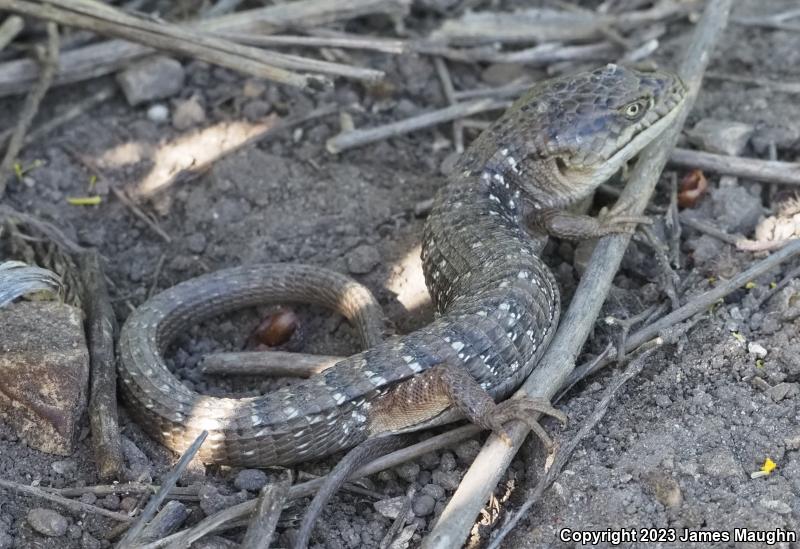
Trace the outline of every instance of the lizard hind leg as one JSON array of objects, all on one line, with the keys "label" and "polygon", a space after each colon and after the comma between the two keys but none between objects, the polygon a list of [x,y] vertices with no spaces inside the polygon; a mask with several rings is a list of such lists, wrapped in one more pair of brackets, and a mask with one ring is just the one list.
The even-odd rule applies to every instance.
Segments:
[{"label": "lizard hind leg", "polygon": [[549,401],[543,398],[525,396],[512,398],[498,404],[464,368],[445,363],[436,366],[425,373],[435,378],[439,389],[446,393],[452,405],[464,414],[468,420],[479,426],[494,431],[507,445],[512,446],[511,439],[503,424],[513,420],[523,421],[542,441],[547,448],[551,449],[553,445],[552,440],[538,422],[538,416],[542,414],[557,418],[562,424],[566,424],[567,418],[563,413],[552,406]]}]

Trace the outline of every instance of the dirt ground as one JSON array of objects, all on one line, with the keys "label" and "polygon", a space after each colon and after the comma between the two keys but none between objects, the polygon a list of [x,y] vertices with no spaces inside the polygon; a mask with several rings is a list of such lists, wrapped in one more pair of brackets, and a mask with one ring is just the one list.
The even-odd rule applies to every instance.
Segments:
[{"label": "dirt ground", "polygon": [[[173,241],[167,244],[109,193],[98,207],[72,206],[65,199],[86,194],[91,174],[74,153],[106,161],[99,185],[132,188],[153,170],[155,150],[182,134],[167,123],[148,118],[149,103],[133,108],[119,95],[23,150],[22,165],[43,164],[10,186],[5,200],[15,208],[52,220],[83,245],[96,246],[105,258],[113,302],[121,323],[152,292],[215,269],[261,262],[304,262],[350,273],[373,291],[401,332],[430,321],[433,313],[424,289],[418,255],[424,216],[415,215],[415,205],[431,197],[445,181],[441,168],[453,153],[450,125],[384,141],[338,155],[327,154],[324,142],[340,130],[336,115],[305,124],[217,162],[205,175],[175,185],[143,204]],[[556,482],[502,546],[507,547],[575,547],[581,544],[558,539],[562,529],[587,530],[662,528],[727,531],[736,528],[800,531],[800,362],[799,315],[791,315],[800,287],[796,281],[760,307],[757,299],[794,266],[787,265],[728,297],[676,344],[654,353],[643,373],[622,390],[605,418],[577,450]],[[433,64],[427,56],[352,53],[355,62],[387,71],[389,84],[378,89],[338,80],[335,89],[309,96],[197,62],[185,62],[187,81],[177,97],[160,102],[172,110],[178,100],[197,96],[206,113],[205,127],[256,112],[295,115],[332,102],[350,109],[359,128],[376,125],[446,104]],[[745,122],[756,127],[745,154],[765,158],[774,142],[779,160],[800,160],[800,104],[796,96],[742,84],[708,79],[687,126],[707,117]],[[114,524],[91,514],[79,516],[27,497],[0,491],[0,547],[109,547],[104,536]],[[365,486],[389,500],[415,486],[412,547],[418,546],[478,450],[483,437],[369,479]],[[712,59],[710,71],[789,81],[800,81],[800,33],[731,25]],[[221,381],[196,374],[197,360],[215,349],[241,349],[261,313],[251,311],[202,324],[183,336],[171,357],[177,373],[195,389],[211,394],[260,394],[276,384],[255,380]],[[54,488],[97,484],[86,425],[77,453],[65,459],[28,449],[0,420],[0,478]],[[392,522],[369,495],[342,492],[327,508],[312,540],[312,547],[337,548],[376,547]],[[696,207],[698,217],[733,233],[751,234],[759,217],[770,213],[769,188],[751,180],[725,181],[709,173],[712,192]],[[685,298],[746,267],[755,257],[684,227],[681,247]],[[483,546],[496,526],[522,502],[543,468],[544,456],[539,444],[528,441],[495,491],[496,497],[477,518],[469,546]],[[627,317],[665,299],[647,248],[635,242],[629,251],[603,313]],[[299,306],[302,336],[295,348],[308,352],[347,355],[359,350],[353,330],[341,319],[325,311]],[[558,444],[570,439],[593,408],[614,372],[603,372],[576,386],[558,405],[572,419],[567,429],[546,422]],[[523,71],[540,80],[545,72],[524,67],[454,63],[450,66],[457,90],[501,84]],[[183,484],[200,482],[219,490],[216,502],[256,497],[233,483],[240,471],[225,467],[196,467]],[[176,458],[146,437],[122,410],[122,433],[143,451],[156,483]],[[570,243],[550,243],[546,254],[568,300],[579,277],[573,262],[583,253]],[[70,523],[66,535],[50,539],[34,531],[25,516],[34,507],[56,508]],[[49,95],[39,120],[114,80],[108,78],[62,88]],[[672,22],[655,58],[669,68],[688,40],[690,21]],[[739,0],[734,17],[784,11],[796,5],[792,0]],[[681,547],[764,547],[761,542],[683,543],[666,541],[638,546]],[[617,330],[600,322],[585,351],[596,353],[617,336]],[[284,512],[278,546],[286,546],[305,499]],[[12,124],[21,99],[0,99],[0,127]],[[127,510],[138,502],[110,495],[93,503],[112,510]],[[391,32],[386,21],[366,20],[354,22],[353,31]],[[331,459],[295,468],[313,474],[325,473],[336,461]],[[778,465],[772,475],[751,479],[768,457]],[[407,27],[433,23],[413,12]],[[228,547],[218,536],[195,547]],[[663,184],[654,203],[666,206],[668,185]],[[228,540],[241,541],[242,528],[224,534]],[[201,520],[205,510],[195,507],[189,522]],[[500,1],[498,9],[524,4]]]}]

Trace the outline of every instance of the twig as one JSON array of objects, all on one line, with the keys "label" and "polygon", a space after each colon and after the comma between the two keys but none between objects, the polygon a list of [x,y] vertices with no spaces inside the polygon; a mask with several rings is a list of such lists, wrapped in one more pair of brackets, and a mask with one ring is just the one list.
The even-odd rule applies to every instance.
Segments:
[{"label": "twig", "polygon": [[385,125],[366,129],[358,129],[342,133],[328,140],[326,144],[327,150],[332,153],[339,153],[349,149],[411,132],[479,113],[508,107],[508,102],[489,99],[483,99],[467,103],[460,103]]},{"label": "twig", "polygon": [[149,523],[142,532],[140,540],[143,542],[148,542],[163,538],[177,530],[185,521],[188,517],[190,513],[189,509],[182,503],[175,500],[170,500],[164,506]]},{"label": "twig", "polygon": [[388,549],[400,531],[405,525],[412,511],[413,498],[416,491],[416,487],[412,485],[408,489],[405,500],[396,518],[382,539],[379,545],[379,549]]},{"label": "twig", "polygon": [[800,276],[800,265],[787,273],[784,278],[772,287],[759,298],[756,301],[755,308],[758,309],[768,300],[784,288],[794,279]]},{"label": "twig", "polygon": [[305,47],[355,49],[376,51],[393,54],[402,54],[409,50],[408,42],[402,40],[380,37],[358,36],[310,36],[276,35],[239,34],[229,33],[213,33],[216,35],[238,43],[247,44],[260,47],[298,46]]},{"label": "twig", "polygon": [[274,483],[268,484],[262,490],[254,514],[241,545],[241,549],[255,549],[268,548],[276,527],[291,485],[291,473]]},{"label": "twig", "polygon": [[[551,343],[540,362],[522,387],[523,394],[551,398],[564,383],[575,366],[574,361],[593,327],[630,239],[630,235],[612,235],[599,240],[572,300]],[[711,50],[726,26],[731,0],[713,0],[708,3],[703,16],[695,28],[692,40],[679,72],[690,91],[674,124],[640,153],[639,160],[631,173],[630,180],[620,199],[623,203],[631,205],[628,211],[633,215],[640,215],[644,211],[698,92]],[[470,468],[431,532],[421,545],[425,549],[459,547],[466,538],[480,509],[501,478],[529,431],[528,427],[520,422],[513,422],[505,427],[513,440],[511,448],[496,435],[491,435]]]},{"label": "twig", "polygon": [[562,447],[558,450],[551,466],[538,482],[529,497],[492,540],[486,549],[497,549],[502,541],[514,528],[525,515],[531,507],[539,501],[544,493],[556,479],[578,445],[595,427],[606,414],[613,399],[622,386],[640,373],[643,369],[648,359],[658,347],[652,347],[642,353],[629,364],[623,373],[617,374],[605,390],[600,400],[595,406],[592,412],[582,423],[577,433]]},{"label": "twig", "polygon": [[[189,23],[186,27],[207,32],[264,33],[287,28],[303,28],[316,27],[351,18],[380,13],[403,15],[409,8],[411,0],[339,0],[335,3],[328,0],[298,0],[293,2],[272,5]],[[144,45],[120,40],[110,40],[65,52],[61,58],[61,66],[53,84],[60,85],[109,74],[127,65],[133,60],[154,53],[153,49]],[[38,68],[35,62],[25,59],[0,64],[0,96],[20,93],[28,89],[38,77]]]},{"label": "twig", "polygon": [[167,476],[165,477],[159,490],[151,499],[141,514],[131,526],[119,544],[119,548],[126,548],[132,546],[139,536],[147,524],[153,517],[161,504],[175,485],[186,468],[202,445],[209,433],[205,429],[185,452]]},{"label": "twig", "polygon": [[[351,480],[371,475],[417,458],[424,454],[448,447],[475,436],[482,431],[479,427],[472,425],[465,425],[378,458],[356,471],[350,478]],[[231,522],[249,515],[255,509],[256,503],[253,499],[234,506],[210,516],[191,528],[177,533],[155,542],[141,546],[136,549],[159,549],[174,543],[176,547],[186,547],[192,542],[222,526],[233,527]],[[326,476],[295,485],[289,489],[288,501],[314,494],[325,481]]]},{"label": "twig", "polygon": [[[628,337],[625,344],[625,351],[631,352],[646,342],[660,335],[673,326],[709,309],[712,305],[729,294],[761,276],[786,261],[800,255],[800,240],[796,240],[773,254],[759,261],[727,281],[721,282],[712,289],[698,295],[693,296],[681,307],[638,330]],[[582,366],[575,369],[570,375],[565,385],[571,385],[576,380],[588,375],[586,366]],[[612,361],[616,353],[612,353],[612,357],[601,362],[590,369],[592,373],[600,369]]]},{"label": "twig", "polygon": [[278,351],[251,352],[230,352],[216,353],[205,357],[201,365],[201,373],[208,375],[239,376],[291,377],[307,378],[328,368],[344,359],[343,357]]},{"label": "twig", "polygon": [[26,213],[20,212],[6,205],[0,204],[0,221],[4,218],[11,221],[17,220],[31,227],[46,236],[49,240],[67,252],[78,254],[88,251],[89,249],[79,245],[67,236],[56,226],[48,222]]},{"label": "twig", "polygon": [[684,224],[698,231],[713,237],[721,241],[730,244],[735,245],[743,238],[739,235],[732,235],[716,227],[705,222],[690,216],[684,215],[679,218],[681,224]]},{"label": "twig", "polygon": [[98,254],[93,251],[78,256],[79,269],[82,285],[82,300],[86,318],[91,370],[89,412],[89,416],[95,460],[100,478],[105,481],[122,479],[124,472],[124,460],[121,447],[119,422],[117,418],[115,336],[117,329],[116,316],[111,305],[103,271]]},{"label": "twig", "polygon": [[18,16],[8,16],[0,26],[0,51],[2,51],[8,44],[12,42],[17,35],[24,29],[24,20]]},{"label": "twig", "polygon": [[[157,485],[136,483],[120,483],[116,484],[87,486],[83,487],[73,487],[58,489],[47,489],[51,492],[66,497],[79,497],[84,494],[89,493],[102,497],[112,494],[126,495],[156,493],[161,487]],[[191,500],[198,500],[198,487],[192,487],[173,487],[170,491],[168,496],[170,499]]]},{"label": "twig", "polygon": [[8,180],[12,173],[13,165],[23,145],[26,134],[34,117],[38,111],[40,104],[51,84],[59,63],[59,35],[57,26],[50,22],[47,26],[47,33],[48,37],[46,50],[40,55],[41,69],[39,80],[27,96],[15,129],[11,136],[5,156],[0,164],[0,201],[3,198]]},{"label": "twig", "polygon": [[166,243],[171,243],[172,239],[169,234],[164,231],[157,222],[156,222],[136,205],[127,195],[124,190],[120,189],[113,185],[109,185],[109,189],[114,196],[136,217],[140,220]]},{"label": "twig", "polygon": [[800,82],[787,82],[771,80],[763,78],[743,75],[714,72],[709,71],[706,76],[710,79],[733,82],[764,87],[776,92],[795,94],[800,93]]},{"label": "twig", "polygon": [[59,495],[48,492],[40,488],[21,484],[0,478],[0,487],[29,495],[56,503],[75,513],[87,512],[100,515],[125,523],[132,521],[133,519],[125,514],[118,513],[76,500],[72,500]]},{"label": "twig", "polygon": [[166,259],[166,253],[162,253],[159,257],[155,268],[150,287],[147,294],[147,299],[151,298],[155,293],[158,287],[158,284],[161,272]]},{"label": "twig", "polygon": [[800,185],[800,163],[794,163],[728,156],[680,148],[676,148],[670,157],[669,162],[670,166],[691,169],[700,169],[707,172],[711,172],[771,183],[794,185]]}]

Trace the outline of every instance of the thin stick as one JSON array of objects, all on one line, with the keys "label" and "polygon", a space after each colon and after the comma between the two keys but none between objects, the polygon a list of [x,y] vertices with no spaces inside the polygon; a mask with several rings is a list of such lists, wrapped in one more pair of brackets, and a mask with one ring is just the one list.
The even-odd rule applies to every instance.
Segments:
[{"label": "thin stick", "polygon": [[0,479],[0,487],[29,495],[56,503],[75,513],[87,512],[101,515],[122,522],[131,522],[133,519],[127,515],[114,512],[92,505],[76,500],[69,499],[59,495],[48,492],[40,488],[25,485],[4,479]]},{"label": "thin stick", "polygon": [[124,471],[124,462],[120,438],[120,429],[117,416],[116,381],[116,362],[114,342],[117,329],[116,316],[112,308],[99,256],[94,250],[78,257],[81,280],[83,287],[82,298],[86,317],[91,369],[89,415],[93,450],[100,478],[107,481],[122,478]]},{"label": "thin stick", "polygon": [[757,77],[743,75],[714,72],[708,71],[707,78],[715,80],[726,81],[751,85],[768,88],[773,91],[792,94],[796,94],[800,93],[800,82],[787,82],[771,80]]},{"label": "thin stick", "polygon": [[205,429],[185,452],[167,476],[165,477],[159,490],[150,500],[150,501],[120,542],[118,547],[126,547],[133,546],[135,542],[147,524],[155,515],[160,505],[168,495],[170,490],[173,488],[186,468],[202,445],[209,433]]},{"label": "thin stick", "polygon": [[[465,425],[378,458],[356,471],[349,479],[352,480],[370,475],[394,467],[428,453],[456,444],[479,434],[482,430],[474,425]],[[210,516],[191,528],[171,535],[161,540],[142,546],[136,549],[159,549],[172,544],[176,547],[187,547],[192,542],[224,525],[231,525],[235,521],[252,513],[256,505],[255,499],[236,505]],[[326,476],[292,486],[289,490],[288,500],[296,499],[314,494],[325,481]]]},{"label": "thin stick", "polygon": [[[539,364],[522,387],[522,394],[551,398],[564,383],[575,366],[574,362],[590,332],[602,307],[629,241],[631,235],[615,235],[600,239],[571,302],[549,347]],[[631,215],[641,215],[646,206],[699,90],[711,50],[726,26],[731,0],[713,0],[708,3],[703,16],[697,25],[688,51],[681,65],[680,73],[690,92],[673,126],[641,152],[628,184],[620,199],[624,204],[631,204],[629,211]],[[431,532],[421,544],[424,549],[443,549],[462,545],[474,523],[475,518],[504,473],[529,431],[528,427],[520,422],[513,422],[505,427],[513,440],[511,448],[496,435],[491,435],[463,479],[460,485]]]},{"label": "thin stick", "polygon": [[215,35],[239,43],[262,47],[298,46],[305,47],[334,48],[367,50],[393,54],[402,54],[409,50],[408,42],[402,40],[380,37],[358,36],[334,36],[330,37],[322,36],[267,35],[222,33],[214,33]]},{"label": "thin stick", "polygon": [[[627,338],[625,346],[626,353],[632,351],[653,338],[658,336],[673,326],[707,310],[721,299],[785,262],[800,255],[800,240],[796,240],[773,254],[759,261],[727,281],[722,282],[712,289],[690,298],[686,304],[635,332]],[[583,365],[575,369],[570,375],[565,385],[569,386],[577,380],[585,377],[601,369],[613,361],[616,353],[612,352],[609,357],[593,365]]]},{"label": "thin stick", "polygon": [[600,400],[595,406],[592,412],[582,423],[577,433],[562,447],[557,452],[552,464],[545,474],[540,479],[532,492],[525,502],[509,520],[492,540],[486,549],[497,549],[502,541],[514,528],[527,513],[531,507],[539,501],[544,493],[558,477],[577,446],[595,427],[606,414],[613,399],[622,386],[640,373],[643,369],[648,359],[658,347],[652,347],[641,354],[629,364],[623,373],[617,375],[604,391]]},{"label": "thin stick", "polygon": [[172,239],[168,233],[162,229],[158,223],[157,223],[132,201],[127,195],[124,190],[118,188],[110,184],[109,188],[112,193],[133,215],[139,219],[158,236],[166,243],[171,243]]},{"label": "thin stick", "polygon": [[720,229],[709,224],[689,216],[684,216],[679,218],[681,223],[710,236],[714,237],[721,241],[729,244],[736,245],[741,240],[741,236],[732,235]]},{"label": "thin stick", "polygon": [[325,148],[332,153],[339,153],[349,149],[411,132],[475,114],[504,108],[508,106],[508,102],[489,99],[483,99],[467,103],[460,103],[395,122],[380,126],[364,129],[358,129],[342,133],[328,140]]},{"label": "thin stick", "polygon": [[[58,489],[49,489],[50,492],[66,497],[79,497],[86,493],[90,493],[102,497],[112,494],[125,495],[130,495],[152,493],[156,493],[160,487],[159,485],[135,483],[120,483],[116,484],[99,485],[80,487],[73,487]],[[170,491],[169,498],[173,499],[190,500],[194,500],[198,499],[198,487],[173,487]]]},{"label": "thin stick", "polygon": [[672,153],[669,160],[670,166],[691,169],[700,169],[704,171],[711,172],[771,183],[794,185],[800,185],[800,163],[795,163],[728,156],[680,148],[676,148]]},{"label": "thin stick", "polygon": [[59,52],[59,35],[57,26],[50,22],[47,26],[47,33],[48,37],[46,50],[41,56],[41,70],[39,80],[27,96],[15,129],[10,139],[6,153],[0,166],[0,201],[4,195],[8,179],[11,175],[13,165],[23,145],[26,134],[38,110],[42,100],[49,89],[58,66]]},{"label": "thin stick", "polygon": [[321,372],[344,359],[343,357],[278,351],[264,351],[262,352],[227,352],[208,355],[204,358],[201,367],[201,372],[206,375],[243,376],[255,375],[269,377],[292,377],[307,378],[314,374]]},{"label": "thin stick", "polygon": [[289,493],[289,488],[291,484],[291,473],[276,482],[266,485],[262,490],[254,514],[241,545],[241,549],[257,549],[268,548],[276,527],[285,502]]},{"label": "thin stick", "polygon": [[0,26],[0,51],[2,51],[7,45],[13,41],[16,37],[24,28],[24,20],[18,16],[8,16]]}]

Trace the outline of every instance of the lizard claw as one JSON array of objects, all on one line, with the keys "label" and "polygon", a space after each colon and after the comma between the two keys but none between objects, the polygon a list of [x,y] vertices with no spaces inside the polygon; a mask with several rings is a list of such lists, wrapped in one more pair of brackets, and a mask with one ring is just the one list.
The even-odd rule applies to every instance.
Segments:
[{"label": "lizard claw", "polygon": [[524,397],[512,398],[498,404],[489,423],[491,428],[508,446],[512,446],[511,438],[503,426],[507,421],[518,420],[525,422],[543,443],[548,450],[552,449],[553,441],[537,420],[537,414],[544,414],[558,419],[565,426],[567,422],[567,416],[553,406],[546,398],[525,396]]},{"label": "lizard claw", "polygon": [[606,234],[612,234],[625,233],[632,234],[636,229],[636,225],[653,225],[653,220],[646,216],[628,215],[625,211],[627,207],[615,207],[611,209],[604,208],[599,212],[598,219],[600,226],[600,231]]}]

